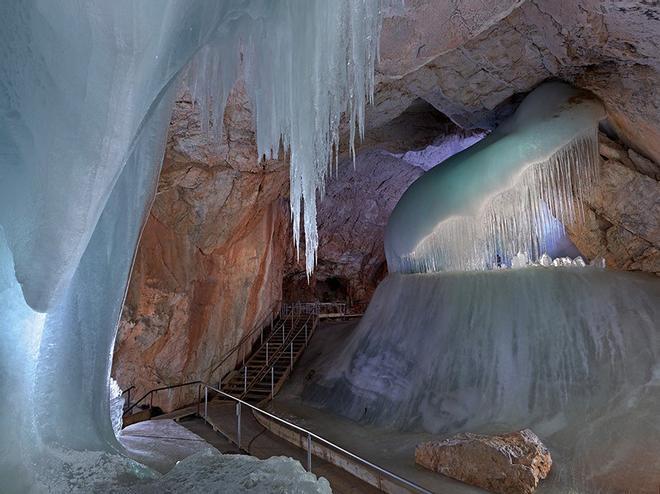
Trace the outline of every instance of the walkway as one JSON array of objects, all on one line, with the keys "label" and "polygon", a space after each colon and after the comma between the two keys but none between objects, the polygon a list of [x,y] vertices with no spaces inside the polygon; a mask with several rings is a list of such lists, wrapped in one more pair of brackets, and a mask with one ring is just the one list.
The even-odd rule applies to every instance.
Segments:
[{"label": "walkway", "polygon": [[[268,431],[257,422],[251,412],[244,410],[241,417],[241,444],[243,451],[261,459],[265,459],[274,456],[286,456],[299,460],[304,467],[307,461],[307,453]],[[341,469],[316,457],[312,457],[312,471],[315,475],[324,477],[330,482],[333,492],[339,494],[374,494],[380,492],[374,488]],[[223,435],[237,441],[237,425],[236,408],[233,403],[217,400],[210,400],[208,407],[209,422]],[[205,431],[195,424],[195,431],[212,444],[213,440],[210,436],[215,433],[210,427]],[[181,425],[188,427],[190,422],[182,421]]]}]

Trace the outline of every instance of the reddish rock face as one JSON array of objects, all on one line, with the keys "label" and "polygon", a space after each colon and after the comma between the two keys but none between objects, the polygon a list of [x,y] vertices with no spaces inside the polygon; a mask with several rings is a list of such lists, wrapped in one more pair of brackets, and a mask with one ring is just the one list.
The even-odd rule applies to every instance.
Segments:
[{"label": "reddish rock face", "polygon": [[415,453],[415,462],[426,468],[472,485],[480,487],[490,492],[501,494],[532,494],[542,479],[546,478],[552,466],[552,460],[549,452],[536,435],[529,429],[507,434],[492,436],[468,433],[458,434],[448,439],[423,443],[417,446]]},{"label": "reddish rock face", "polygon": [[[193,110],[189,97],[182,92],[174,110],[164,164],[157,194],[140,242],[115,348],[112,373],[124,390],[134,384],[133,399],[155,387],[199,379],[217,379],[218,375],[210,376],[208,370],[281,300],[281,282],[288,236],[288,208],[282,197],[288,192],[288,165],[283,161],[258,162],[250,108],[241,86],[232,91],[225,115],[223,139],[217,146],[201,131],[197,112]],[[154,404],[168,410],[187,404],[195,398],[197,390],[184,388],[171,392],[163,392],[154,398]],[[221,373],[231,370],[240,356],[236,355],[223,366]]]}]

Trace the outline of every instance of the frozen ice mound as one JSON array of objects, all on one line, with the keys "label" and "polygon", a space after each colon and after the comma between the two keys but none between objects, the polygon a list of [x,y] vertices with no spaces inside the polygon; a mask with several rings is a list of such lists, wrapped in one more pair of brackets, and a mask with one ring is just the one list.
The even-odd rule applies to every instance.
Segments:
[{"label": "frozen ice mound", "polygon": [[189,457],[179,463],[169,472],[156,482],[144,487],[136,488],[132,493],[155,493],[170,492],[174,493],[201,492],[214,492],[268,494],[328,494],[332,492],[327,480],[306,471],[299,462],[287,457],[273,457],[263,460],[243,455],[225,455],[212,451],[207,451]]},{"label": "frozen ice mound", "polygon": [[274,457],[264,460],[245,455],[224,455],[212,449],[197,453],[179,461],[173,469],[162,475],[121,455],[104,452],[52,449],[48,463],[41,463],[38,467],[39,477],[31,492],[57,494],[87,494],[91,492],[101,492],[111,494],[148,494],[204,492],[208,493],[301,494],[328,494],[332,492],[327,480],[306,471],[299,462],[287,457]]},{"label": "frozen ice mound", "polygon": [[390,275],[379,285],[365,315],[351,337],[303,392],[306,401],[354,420],[395,430],[418,431],[447,435],[462,431],[494,433],[531,428],[551,450],[555,462],[553,478],[562,484],[559,493],[575,487],[580,492],[655,492],[660,478],[660,430],[656,411],[660,410],[660,282],[652,275],[606,271],[592,266],[578,269],[570,267],[549,268],[528,267],[498,271]]},{"label": "frozen ice mound", "polygon": [[565,236],[562,222],[575,222],[581,218],[580,196],[596,180],[599,160],[597,135],[598,121],[605,117],[602,105],[592,96],[562,83],[552,82],[540,86],[527,96],[514,114],[483,140],[446,160],[423,175],[408,188],[393,211],[386,228],[385,247],[389,272],[422,272],[484,270],[490,269],[501,260],[507,263],[519,252],[528,252],[530,260],[535,261],[545,252],[550,252]]}]

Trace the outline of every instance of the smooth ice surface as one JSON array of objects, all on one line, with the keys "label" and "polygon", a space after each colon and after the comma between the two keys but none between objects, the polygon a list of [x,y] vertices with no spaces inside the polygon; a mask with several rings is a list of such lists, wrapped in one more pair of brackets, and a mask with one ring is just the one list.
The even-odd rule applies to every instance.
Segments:
[{"label": "smooth ice surface", "polygon": [[123,417],[124,403],[124,399],[122,395],[122,391],[117,382],[111,376],[110,381],[110,404],[109,404],[112,426],[116,436],[122,429]]},{"label": "smooth ice surface", "polygon": [[166,473],[174,467],[176,463],[196,453],[214,448],[203,439],[175,421],[167,419],[155,419],[141,422],[127,426],[118,434],[118,440],[126,450],[129,457],[161,473]]},{"label": "smooth ice surface", "polygon": [[551,251],[564,235],[561,221],[574,221],[580,218],[579,193],[594,182],[599,158],[597,144],[597,124],[604,116],[603,106],[595,99],[562,83],[543,83],[522,102],[515,114],[484,139],[429,171],[412,184],[402,197],[392,213],[386,229],[385,246],[389,272],[412,272],[482,270],[492,268],[499,257],[508,261],[519,252],[528,252],[531,259],[536,260],[543,252]]},{"label": "smooth ice surface", "polygon": [[308,385],[302,397],[314,404],[361,422],[403,431],[425,431],[442,435],[464,431],[492,433],[531,427],[552,450],[554,474],[564,488],[575,487],[588,492],[624,492],[655,492],[660,474],[660,424],[656,413],[660,408],[660,282],[652,275],[612,272],[595,268],[545,268],[537,267],[503,271],[389,275],[379,286],[363,319],[340,353],[326,360],[315,383]]},{"label": "smooth ice surface", "polygon": [[0,393],[7,401],[0,409],[0,492],[48,491],[50,477],[61,486],[84,471],[113,475],[149,476],[148,471],[113,453],[123,451],[114,434],[110,417],[109,383],[111,353],[133,258],[143,221],[155,191],[177,79],[186,71],[193,78],[199,103],[208,111],[210,129],[217,132],[224,100],[238,69],[241,49],[249,93],[254,98],[259,150],[267,155],[278,150],[280,139],[291,155],[292,204],[297,218],[304,197],[308,252],[315,247],[314,200],[336,142],[341,111],[348,110],[352,134],[363,119],[363,105],[373,87],[373,71],[380,18],[378,0],[315,0],[301,4],[293,0],[198,0],[32,1],[10,0],[0,3],[0,203]]}]

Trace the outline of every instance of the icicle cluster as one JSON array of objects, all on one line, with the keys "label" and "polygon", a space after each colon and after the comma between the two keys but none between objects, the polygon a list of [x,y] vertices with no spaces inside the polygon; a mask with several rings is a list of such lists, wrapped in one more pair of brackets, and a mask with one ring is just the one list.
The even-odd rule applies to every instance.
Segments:
[{"label": "icicle cluster", "polygon": [[256,121],[258,154],[263,158],[276,158],[281,150],[290,153],[290,199],[295,245],[299,249],[301,216],[304,220],[306,266],[308,274],[314,269],[318,240],[316,222],[316,193],[323,193],[325,177],[338,150],[341,118],[344,113],[348,116],[351,152],[357,131],[362,138],[364,130],[364,106],[372,98],[374,87],[374,71],[381,20],[381,0],[312,0],[301,3],[295,0],[282,0],[277,2],[255,3],[254,12],[236,14],[237,19],[215,36],[198,54],[190,71],[193,97],[202,106],[202,121],[216,137],[220,137],[225,102],[242,66]]},{"label": "icicle cluster", "polygon": [[547,160],[527,167],[510,188],[489,198],[475,216],[454,216],[440,223],[433,232],[422,240],[411,254],[402,258],[399,272],[414,272],[485,270],[491,269],[515,259],[517,253],[524,252],[531,262],[535,262],[560,239],[566,235],[562,223],[573,223],[582,219],[581,194],[591,186],[597,178],[599,159],[597,134],[595,130],[591,130],[560,149]]}]

